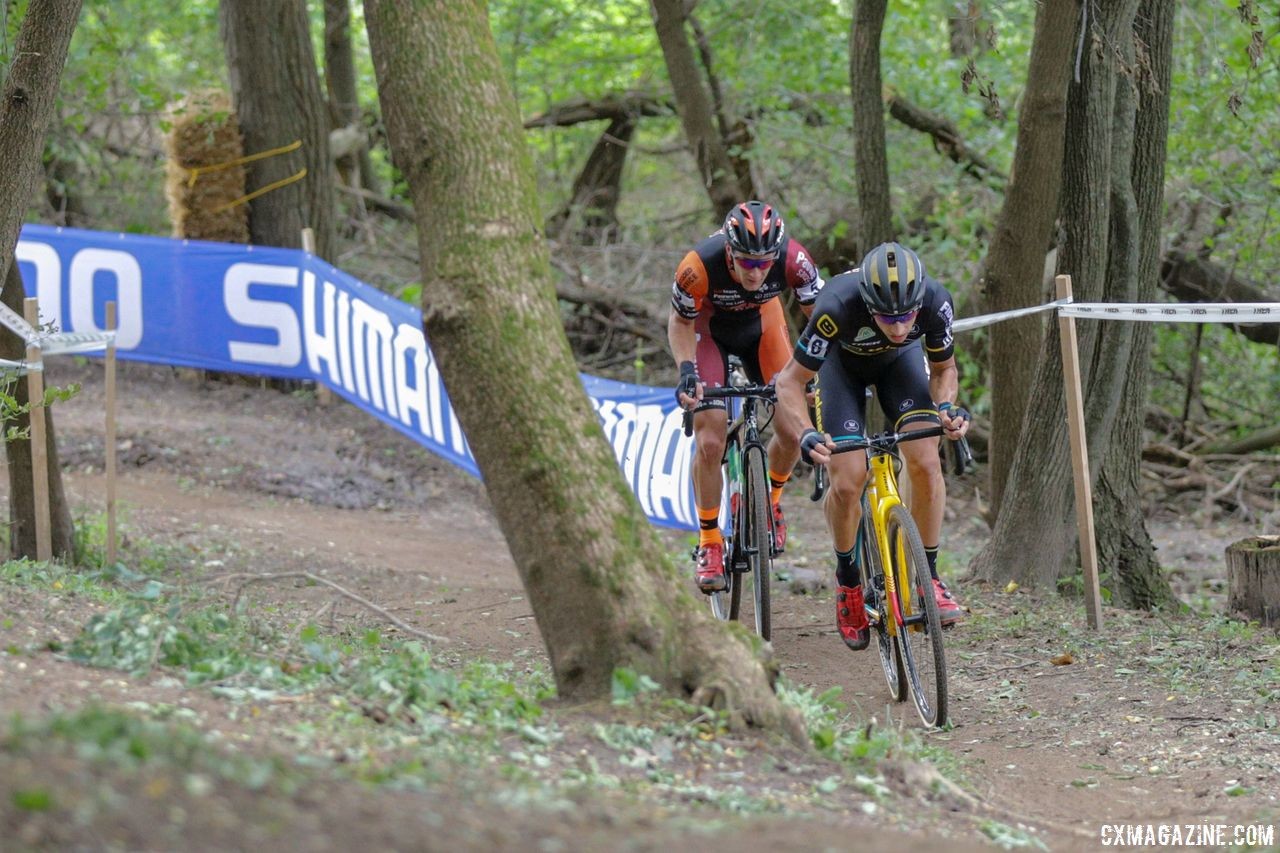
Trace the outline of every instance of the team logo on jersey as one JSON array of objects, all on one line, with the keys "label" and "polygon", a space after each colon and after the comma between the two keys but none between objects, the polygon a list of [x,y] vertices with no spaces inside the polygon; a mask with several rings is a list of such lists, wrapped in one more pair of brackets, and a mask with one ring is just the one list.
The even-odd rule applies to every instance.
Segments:
[{"label": "team logo on jersey", "polygon": [[838,331],[838,326],[830,315],[823,313],[818,319],[815,327],[819,333],[828,338],[834,337]]},{"label": "team logo on jersey", "polygon": [[854,339],[855,343],[867,340],[876,337],[876,330],[869,327],[862,327],[856,334]]},{"label": "team logo on jersey", "polygon": [[914,404],[913,398],[907,398],[900,404],[899,409],[900,412],[905,412],[909,410]]},{"label": "team logo on jersey", "polygon": [[861,428],[860,422],[854,419],[850,419],[845,421],[843,425],[845,430],[849,433],[856,434],[860,432]]}]

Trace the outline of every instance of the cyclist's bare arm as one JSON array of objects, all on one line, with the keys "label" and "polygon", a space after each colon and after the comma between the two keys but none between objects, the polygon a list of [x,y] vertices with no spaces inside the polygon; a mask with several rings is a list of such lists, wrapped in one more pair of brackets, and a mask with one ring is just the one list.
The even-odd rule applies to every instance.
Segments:
[{"label": "cyclist's bare arm", "polygon": [[[778,402],[775,412],[777,430],[791,441],[798,442],[805,432],[815,428],[810,419],[805,390],[806,385],[817,373],[805,367],[792,358],[778,375],[775,385]],[[811,449],[811,456],[815,464],[824,464],[830,458],[829,447],[824,442]]]},{"label": "cyclist's bare arm", "polygon": [[[670,350],[677,366],[686,361],[696,363],[696,346],[695,321],[679,315],[673,307],[669,313],[667,331]],[[698,383],[698,393],[696,398],[690,398],[686,395],[680,395],[680,402],[686,409],[701,399],[702,383]]]},{"label": "cyclist's bare arm", "polygon": [[[930,363],[930,375],[929,382],[930,392],[934,403],[940,405],[946,403],[955,404],[958,392],[958,370],[954,356],[943,361]],[[957,440],[966,434],[970,421],[966,418],[952,418],[946,410],[940,410],[939,417],[947,438],[951,440]]]}]

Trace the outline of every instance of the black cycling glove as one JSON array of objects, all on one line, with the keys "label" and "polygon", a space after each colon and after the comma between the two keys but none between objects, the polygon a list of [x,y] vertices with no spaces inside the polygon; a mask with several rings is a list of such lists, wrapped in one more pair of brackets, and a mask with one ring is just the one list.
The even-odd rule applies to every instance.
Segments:
[{"label": "black cycling glove", "polygon": [[813,465],[812,450],[816,447],[825,443],[823,435],[815,429],[809,429],[802,435],[799,443],[802,459],[808,464]]},{"label": "black cycling glove", "polygon": [[675,392],[677,403],[680,403],[680,398],[682,394],[692,398],[696,398],[698,381],[695,364],[691,361],[684,361],[679,364],[680,378],[679,383],[676,387]]},{"label": "black cycling glove", "polygon": [[954,421],[971,421],[971,416],[964,408],[958,407],[949,402],[945,402],[937,405],[938,412],[947,412],[949,417]]}]

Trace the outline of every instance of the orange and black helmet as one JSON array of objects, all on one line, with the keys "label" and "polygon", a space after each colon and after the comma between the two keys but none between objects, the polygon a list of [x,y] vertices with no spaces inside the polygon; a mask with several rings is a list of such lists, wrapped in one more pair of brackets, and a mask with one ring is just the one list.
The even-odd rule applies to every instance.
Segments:
[{"label": "orange and black helmet", "polygon": [[777,255],[782,245],[785,228],[782,218],[767,204],[754,200],[735,205],[726,216],[723,227],[729,247],[735,254],[750,255]]},{"label": "orange and black helmet", "polygon": [[862,276],[860,289],[865,303],[873,313],[887,315],[904,314],[917,309],[922,305],[925,295],[925,273],[922,262],[913,251],[895,242],[888,242],[873,248],[863,259],[860,265]]}]

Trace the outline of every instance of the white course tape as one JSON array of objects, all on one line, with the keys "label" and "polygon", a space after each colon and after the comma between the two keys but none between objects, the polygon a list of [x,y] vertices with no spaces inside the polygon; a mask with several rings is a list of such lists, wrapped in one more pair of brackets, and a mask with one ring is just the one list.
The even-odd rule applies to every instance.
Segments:
[{"label": "white course tape", "polygon": [[28,344],[34,342],[39,336],[37,331],[20,315],[8,306],[0,302],[0,323],[6,326],[21,338]]},{"label": "white course tape", "polygon": [[48,336],[40,341],[43,355],[69,354],[100,351],[104,349],[115,338],[115,332],[95,333],[59,333]]},{"label": "white course tape", "polygon": [[1077,303],[1062,306],[1059,310],[1063,315],[1088,319],[1122,320],[1156,322],[1181,322],[1241,324],[1280,323],[1280,302],[1267,303],[1195,303],[1173,304]]},{"label": "white course tape", "polygon": [[1064,299],[1037,306],[987,314],[955,321],[952,326],[954,332],[965,331],[989,325],[1006,320],[1051,310],[1069,303]]}]

